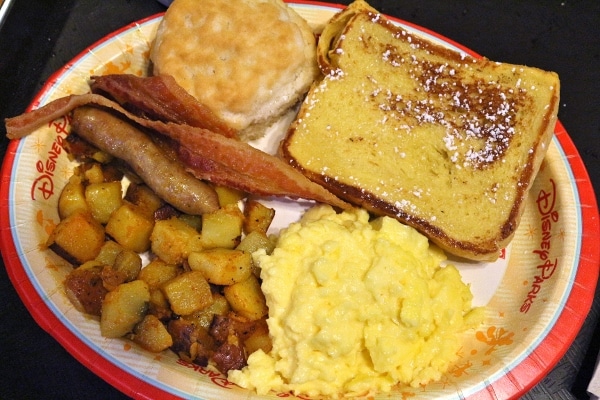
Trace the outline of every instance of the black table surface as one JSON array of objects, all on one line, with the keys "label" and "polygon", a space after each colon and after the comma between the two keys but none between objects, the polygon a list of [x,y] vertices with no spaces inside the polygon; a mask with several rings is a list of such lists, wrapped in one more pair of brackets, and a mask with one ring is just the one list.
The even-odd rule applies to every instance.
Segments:
[{"label": "black table surface", "polygon": [[[559,117],[575,144],[585,164],[598,197],[600,176],[600,1],[593,0],[370,0],[371,4],[382,12],[433,30],[493,60],[534,66],[557,72],[561,79],[561,97]],[[110,32],[139,19],[164,11],[165,7],[153,0],[15,0],[7,19],[0,29],[0,115],[2,119],[22,113],[50,75],[87,47]],[[0,268],[0,399],[120,399],[126,397],[83,366],[32,319],[14,289],[2,264]],[[525,398],[585,399],[587,387],[598,351],[598,334],[596,330],[599,306],[596,300],[576,340],[555,368],[528,393]],[[3,159],[8,143],[2,123],[0,153]]]}]

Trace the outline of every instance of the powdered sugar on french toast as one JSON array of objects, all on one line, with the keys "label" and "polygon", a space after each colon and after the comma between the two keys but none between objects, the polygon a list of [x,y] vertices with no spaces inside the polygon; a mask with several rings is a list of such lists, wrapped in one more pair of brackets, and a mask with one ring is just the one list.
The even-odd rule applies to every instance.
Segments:
[{"label": "powdered sugar on french toast", "polygon": [[537,170],[551,132],[558,95],[552,86],[559,84],[554,74],[523,66],[517,66],[480,59],[439,45],[368,12],[353,15],[339,36],[328,33],[330,47],[323,49],[320,55],[325,76],[312,87],[289,134],[281,147],[281,154],[308,176],[343,197],[378,214],[390,215],[423,231],[447,250],[475,260],[497,257],[497,249],[508,242],[518,223],[519,210],[526,188]]},{"label": "powdered sugar on french toast", "polygon": [[[522,107],[527,100],[526,90],[518,81],[514,88],[507,89],[503,82],[468,79],[464,78],[472,73],[476,60],[465,54],[461,54],[462,62],[451,64],[447,62],[435,62],[433,58],[429,59],[417,58],[414,54],[400,53],[396,47],[386,45],[382,50],[381,59],[394,67],[408,69],[410,78],[414,81],[414,93],[398,94],[378,86],[372,91],[370,101],[379,101],[379,109],[386,112],[388,117],[403,121],[413,121],[408,127],[424,124],[435,124],[445,127],[446,134],[443,140],[450,160],[458,167],[484,168],[502,158],[515,132],[516,116],[515,109]],[[421,41],[402,30],[399,34],[406,35],[413,49],[420,49]]]}]

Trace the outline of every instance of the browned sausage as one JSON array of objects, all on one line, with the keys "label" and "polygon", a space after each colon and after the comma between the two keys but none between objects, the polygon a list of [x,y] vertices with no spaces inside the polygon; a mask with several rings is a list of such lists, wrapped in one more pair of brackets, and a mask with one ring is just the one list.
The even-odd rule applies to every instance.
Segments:
[{"label": "browned sausage", "polygon": [[140,130],[107,111],[93,107],[78,107],[73,112],[72,127],[75,132],[101,150],[126,162],[141,179],[165,201],[184,213],[198,215],[213,211],[219,208],[218,198],[215,191],[208,185],[189,174],[182,165],[168,158],[158,146],[145,134]]}]

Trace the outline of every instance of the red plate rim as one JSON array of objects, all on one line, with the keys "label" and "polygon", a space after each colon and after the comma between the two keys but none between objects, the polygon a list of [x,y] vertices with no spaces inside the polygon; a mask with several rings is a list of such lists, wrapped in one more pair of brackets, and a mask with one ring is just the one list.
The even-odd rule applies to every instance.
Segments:
[{"label": "red plate rim", "polygon": [[[581,207],[582,225],[581,254],[574,283],[563,310],[548,334],[540,343],[522,362],[493,382],[486,382],[485,388],[469,396],[470,399],[495,399],[517,397],[530,389],[542,379],[566,352],[582,325],[592,304],[599,273],[600,253],[598,246],[600,239],[599,217],[595,194],[585,166],[573,142],[559,120],[554,132],[575,179]],[[62,345],[70,354],[91,371],[128,396],[138,399],[174,399],[179,398],[123,370],[91,349],[65,326],[53,313],[31,283],[20,261],[13,239],[9,213],[10,199],[9,194],[11,173],[19,141],[14,140],[9,143],[4,158],[0,176],[0,243],[4,262],[10,279],[22,301],[38,325]],[[162,16],[165,13],[158,13],[127,25],[109,34],[92,44],[51,76],[27,108],[27,112],[37,107],[44,93],[48,91],[57,80],[92,49],[128,30]],[[390,16],[392,20],[435,37],[473,56],[480,57],[477,53],[427,28]],[[290,3],[343,9],[344,5],[308,0],[285,1]]]}]

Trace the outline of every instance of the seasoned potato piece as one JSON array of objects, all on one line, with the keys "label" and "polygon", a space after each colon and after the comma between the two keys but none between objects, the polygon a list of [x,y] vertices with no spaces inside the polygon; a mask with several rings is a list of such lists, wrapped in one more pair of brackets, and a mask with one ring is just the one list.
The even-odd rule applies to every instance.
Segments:
[{"label": "seasoned potato piece", "polygon": [[145,281],[151,289],[160,287],[164,283],[172,279],[181,273],[182,269],[175,265],[166,263],[166,262],[160,259],[154,259],[139,272],[138,279]]},{"label": "seasoned potato piece", "polygon": [[241,238],[243,222],[244,218],[243,214],[237,205],[229,205],[213,212],[203,215],[201,238],[204,248],[225,248],[234,249],[239,243]]},{"label": "seasoned potato piece", "polygon": [[108,221],[112,213],[122,205],[122,189],[121,182],[117,181],[113,181],[111,182],[106,182],[92,183],[86,186],[85,191],[85,198],[95,219],[102,224],[106,224]]},{"label": "seasoned potato piece", "polygon": [[133,341],[137,343],[143,348],[152,352],[160,352],[167,349],[173,345],[173,339],[161,321],[155,315],[146,315],[142,321],[134,327],[134,332]]},{"label": "seasoned potato piece", "polygon": [[188,258],[188,263],[191,270],[200,271],[209,283],[220,285],[229,285],[246,280],[252,272],[252,259],[250,254],[240,250],[226,249],[216,248],[218,249],[211,249],[200,252],[191,252]]},{"label": "seasoned potato piece", "polygon": [[224,186],[215,185],[214,189],[217,194],[219,201],[220,207],[224,207],[228,205],[236,205],[241,200],[246,197],[246,193],[242,191],[228,187]]},{"label": "seasoned potato piece", "polygon": [[225,316],[231,309],[229,304],[223,295],[214,292],[213,297],[214,302],[209,306],[201,310],[195,312],[189,315],[184,317],[186,320],[191,321],[197,326],[201,327],[208,331],[215,315],[220,315]]},{"label": "seasoned potato piece", "polygon": [[88,184],[101,183],[105,181],[104,173],[101,164],[94,162],[89,162],[82,165],[83,169],[83,175]]},{"label": "seasoned potato piece", "polygon": [[246,203],[244,209],[244,214],[245,216],[243,228],[245,233],[247,234],[254,231],[258,231],[266,233],[275,215],[275,209],[267,207],[258,201],[250,199]]},{"label": "seasoned potato piece", "polygon": [[104,243],[98,255],[96,256],[95,260],[104,264],[105,265],[114,265],[115,260],[118,254],[123,251],[123,247],[117,243],[111,240],[104,241]]},{"label": "seasoned potato piece", "polygon": [[111,338],[120,337],[132,331],[135,325],[143,319],[146,313],[150,296],[148,285],[143,281],[139,280],[135,280],[131,282],[121,284],[111,292],[107,293],[102,304],[100,324],[100,328],[102,336]]},{"label": "seasoned potato piece", "polygon": [[256,321],[255,327],[253,331],[249,336],[244,339],[244,347],[248,355],[260,349],[264,351],[265,353],[269,353],[272,348],[272,341],[269,335],[268,327],[264,318]]},{"label": "seasoned potato piece", "polygon": [[81,270],[90,269],[95,269],[99,271],[103,268],[106,264],[95,259],[86,262],[82,264],[79,267],[75,268]]},{"label": "seasoned potato piece", "polygon": [[81,264],[87,261],[92,260],[98,255],[104,243],[105,237],[104,227],[92,217],[90,212],[77,211],[64,219],[56,226],[47,241],[47,246],[64,259],[74,264]]},{"label": "seasoned potato piece", "polygon": [[126,200],[138,206],[140,210],[146,213],[149,218],[153,218],[154,212],[160,208],[164,203],[160,197],[151,189],[147,186],[143,184],[131,183],[128,187],[125,194],[125,200]]},{"label": "seasoned potato piece", "polygon": [[189,271],[181,274],[162,285],[162,289],[174,312],[179,315],[187,315],[207,307],[213,303],[213,299],[210,286],[200,271]]},{"label": "seasoned potato piece", "polygon": [[[240,250],[247,252],[251,254],[260,249],[264,249],[267,254],[271,254],[276,245],[276,241],[270,238],[263,232],[258,230],[254,230],[246,235],[235,249]],[[260,268],[253,260],[252,265],[252,272],[255,276],[260,277]]]},{"label": "seasoned potato piece", "polygon": [[193,227],[175,217],[169,219],[156,221],[150,238],[152,252],[167,263],[174,264],[181,264],[188,256],[191,251],[197,251],[202,250],[201,235]]},{"label": "seasoned potato piece", "polygon": [[139,254],[130,250],[123,250],[117,255],[115,260],[113,264],[113,268],[117,271],[124,274],[126,278],[126,281],[131,281],[136,279],[142,268],[142,260]]},{"label": "seasoned potato piece", "polygon": [[124,201],[120,208],[114,211],[108,221],[105,232],[126,249],[141,253],[147,251],[150,247],[150,237],[154,225],[154,221],[148,218],[138,207],[131,203]]},{"label": "seasoned potato piece", "polygon": [[251,320],[256,320],[261,318],[267,314],[268,310],[263,292],[261,290],[260,284],[255,275],[250,275],[249,278],[244,281],[228,286],[224,287],[223,291],[225,297],[228,301],[232,309],[239,314]]},{"label": "seasoned potato piece", "polygon": [[198,215],[180,214],[178,217],[178,219],[184,222],[189,225],[197,231],[199,232],[201,230],[202,226],[202,217]]},{"label": "seasoned potato piece", "polygon": [[100,316],[103,299],[109,291],[104,287],[101,275],[102,266],[97,264],[86,266],[87,262],[82,267],[74,269],[68,274],[64,282],[65,293],[67,297],[76,309],[90,315]]},{"label": "seasoned potato piece", "polygon": [[58,211],[60,219],[63,219],[77,211],[89,211],[89,206],[85,199],[85,190],[79,175],[72,175],[59,196],[58,205]]},{"label": "seasoned potato piece", "polygon": [[246,235],[235,249],[240,250],[250,253],[253,253],[260,249],[265,249],[267,255],[271,253],[275,247],[275,241],[271,239],[263,232],[258,230],[254,230]]},{"label": "seasoned potato piece", "polygon": [[168,302],[164,294],[161,289],[154,289],[150,288],[150,299],[148,313],[153,315],[162,321],[167,321],[172,318],[172,311]]}]

